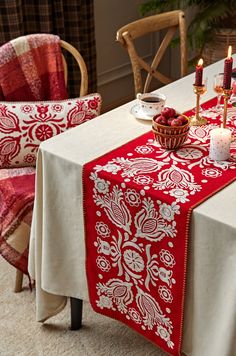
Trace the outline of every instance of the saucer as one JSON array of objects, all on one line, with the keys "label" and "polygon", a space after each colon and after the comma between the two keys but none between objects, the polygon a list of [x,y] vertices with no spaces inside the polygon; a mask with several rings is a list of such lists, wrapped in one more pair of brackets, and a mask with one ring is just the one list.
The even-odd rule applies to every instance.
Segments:
[{"label": "saucer", "polygon": [[139,104],[135,104],[130,110],[131,114],[135,116],[137,119],[148,120],[152,120],[152,119],[154,115],[148,115],[141,110],[139,106]]}]

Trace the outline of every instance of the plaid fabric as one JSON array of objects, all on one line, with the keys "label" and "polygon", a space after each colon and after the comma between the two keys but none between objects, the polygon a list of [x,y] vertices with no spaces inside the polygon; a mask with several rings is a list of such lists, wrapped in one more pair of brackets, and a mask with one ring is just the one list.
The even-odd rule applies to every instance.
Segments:
[{"label": "plaid fabric", "polygon": [[26,274],[28,274],[28,247],[30,232],[30,227],[31,223],[34,198],[35,168],[27,167],[22,168],[0,169],[0,254],[12,265]]},{"label": "plaid fabric", "polygon": [[[89,92],[97,92],[96,78],[97,76],[96,69],[96,57],[95,36],[94,15],[93,0],[65,0],[40,0],[32,1],[28,0],[24,1],[14,0],[2,0],[0,3],[0,45],[6,42],[23,35],[34,33],[49,33],[57,35],[62,39],[68,42],[78,49],[83,57],[86,63],[89,75]],[[70,97],[78,97],[80,88],[80,76],[77,65],[72,57],[67,58],[69,75],[68,88]]]},{"label": "plaid fabric", "polygon": [[58,36],[46,34],[36,34],[19,37],[5,44],[0,47],[0,83],[1,87],[0,100],[5,101],[54,100],[66,99],[68,96],[65,84],[60,44],[60,40]]}]

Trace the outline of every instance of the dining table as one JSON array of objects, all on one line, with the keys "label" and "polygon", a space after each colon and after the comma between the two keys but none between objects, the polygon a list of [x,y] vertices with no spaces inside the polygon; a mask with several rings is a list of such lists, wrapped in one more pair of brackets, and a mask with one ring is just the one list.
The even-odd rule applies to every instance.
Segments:
[{"label": "dining table", "polygon": [[[37,156],[35,198],[29,250],[29,274],[36,282],[36,321],[43,322],[62,311],[69,297],[88,301],[89,297],[86,270],[86,256],[83,191],[83,167],[88,163],[150,131],[151,121],[136,117],[132,111],[137,103],[136,99],[99,116],[94,119],[41,143]],[[191,216],[188,249],[183,329],[182,354],[190,356],[236,356],[236,209],[236,181],[233,181],[193,209]],[[194,72],[186,76],[156,90],[166,96],[166,106],[170,106],[182,113],[194,108],[196,104],[196,96],[193,89],[195,74]],[[213,77],[224,70],[224,59],[203,68],[203,77],[208,79],[207,91],[201,97],[201,102],[205,102],[217,96],[213,89]],[[232,54],[233,59],[236,64],[236,54]]]}]

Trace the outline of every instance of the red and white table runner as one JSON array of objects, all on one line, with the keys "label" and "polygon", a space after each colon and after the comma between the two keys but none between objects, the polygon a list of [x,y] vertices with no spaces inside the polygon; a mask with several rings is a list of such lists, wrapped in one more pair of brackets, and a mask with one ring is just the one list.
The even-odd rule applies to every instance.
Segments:
[{"label": "red and white table runner", "polygon": [[[214,99],[204,105],[208,109],[209,125],[199,127],[191,127],[188,139],[182,147],[174,151],[164,150],[155,142],[151,131],[89,163],[84,166],[83,177],[86,248],[86,263],[90,302],[95,311],[123,322],[172,355],[180,355],[182,335],[189,226],[192,209],[236,179],[236,142],[231,144],[231,159],[227,161],[212,161],[209,157],[210,130],[219,125],[220,116],[211,108],[215,103]],[[229,109],[227,126],[236,134],[236,109]]]}]

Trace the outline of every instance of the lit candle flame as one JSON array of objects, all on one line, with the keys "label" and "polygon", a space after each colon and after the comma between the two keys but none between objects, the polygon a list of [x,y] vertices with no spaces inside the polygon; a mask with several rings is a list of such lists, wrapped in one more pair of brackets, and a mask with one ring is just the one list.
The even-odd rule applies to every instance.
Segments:
[{"label": "lit candle flame", "polygon": [[232,52],[232,46],[229,46],[228,49],[228,58],[231,58]]},{"label": "lit candle flame", "polygon": [[198,64],[198,66],[202,66],[203,64],[203,59],[201,59],[203,58],[199,59]]}]

